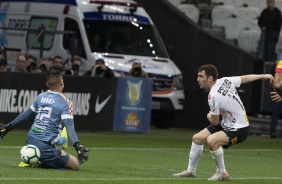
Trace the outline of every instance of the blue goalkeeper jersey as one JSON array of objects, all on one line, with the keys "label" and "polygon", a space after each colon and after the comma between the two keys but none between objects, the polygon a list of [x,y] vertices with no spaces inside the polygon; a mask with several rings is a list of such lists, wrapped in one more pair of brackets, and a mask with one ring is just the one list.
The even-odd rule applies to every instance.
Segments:
[{"label": "blue goalkeeper jersey", "polygon": [[[73,107],[71,101],[62,94],[56,92],[49,91],[39,94],[37,98],[30,107],[31,110],[36,113],[33,124],[29,132],[29,136],[31,136],[46,142],[50,142],[51,144],[58,139],[60,133],[64,125],[62,121],[70,119],[72,124],[71,126],[74,127],[73,122]],[[76,135],[73,135],[76,137],[73,139],[77,139]]]}]

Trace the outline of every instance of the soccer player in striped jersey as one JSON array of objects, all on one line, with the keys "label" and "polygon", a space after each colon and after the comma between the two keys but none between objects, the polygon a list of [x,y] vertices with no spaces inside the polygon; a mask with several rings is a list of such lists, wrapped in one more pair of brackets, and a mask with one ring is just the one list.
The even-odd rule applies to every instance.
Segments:
[{"label": "soccer player in striped jersey", "polygon": [[[73,109],[71,101],[64,96],[62,92],[64,87],[64,82],[60,71],[54,70],[46,75],[47,80],[46,84],[49,90],[38,95],[38,96],[29,109],[28,109],[19,115],[12,121],[6,125],[0,124],[0,140],[10,131],[29,120],[27,119],[33,118],[34,122],[27,136],[26,144],[31,144],[37,146],[39,149],[41,154],[38,167],[45,168],[66,169],[77,170],[80,168],[80,164],[89,159],[87,153],[88,149],[83,147],[80,143],[74,128]],[[66,127],[69,138],[78,154],[78,157],[73,156],[56,146],[61,140],[60,135],[62,128]]]},{"label": "soccer player in striped jersey", "polygon": [[272,100],[278,102],[282,101],[282,54],[281,54],[278,61],[277,60],[277,65],[275,71],[273,85],[274,90],[275,91],[271,92],[271,96]]}]

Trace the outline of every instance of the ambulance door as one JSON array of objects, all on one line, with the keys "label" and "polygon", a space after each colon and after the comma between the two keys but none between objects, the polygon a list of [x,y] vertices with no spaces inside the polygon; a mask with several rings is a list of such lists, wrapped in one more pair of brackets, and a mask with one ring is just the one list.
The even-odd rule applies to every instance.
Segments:
[{"label": "ambulance door", "polygon": [[65,17],[64,20],[64,31],[62,43],[64,55],[68,55],[69,59],[71,60],[73,56],[79,57],[83,60],[86,60],[86,54],[85,47],[83,43],[81,32],[79,28],[78,22],[74,19],[67,17]]},{"label": "ambulance door", "polygon": [[29,55],[33,55],[37,57],[38,59],[43,56],[46,57],[53,58],[54,56],[55,49],[54,45],[55,31],[57,29],[58,23],[58,19],[55,17],[32,16],[30,20],[28,31],[26,39],[26,54]]}]

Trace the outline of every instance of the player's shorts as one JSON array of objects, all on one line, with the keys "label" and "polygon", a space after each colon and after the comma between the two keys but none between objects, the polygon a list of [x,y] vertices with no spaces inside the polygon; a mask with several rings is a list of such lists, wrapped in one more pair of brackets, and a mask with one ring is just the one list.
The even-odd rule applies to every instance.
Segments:
[{"label": "player's shorts", "polygon": [[208,131],[212,134],[217,132],[222,131],[229,137],[229,141],[227,145],[221,146],[226,149],[231,146],[235,144],[236,144],[240,143],[244,141],[248,138],[249,132],[249,126],[241,128],[228,130],[229,129],[224,129],[221,125],[221,123],[218,123],[216,126],[210,125],[207,127]]},{"label": "player's shorts", "polygon": [[39,167],[46,168],[63,169],[66,169],[66,165],[70,158],[70,156],[68,153],[62,154],[63,153],[62,150],[47,142],[44,142],[40,140],[30,136],[28,136],[26,142],[26,144],[31,144],[37,146],[40,151],[40,153],[41,155],[39,160],[42,164],[41,163]]}]

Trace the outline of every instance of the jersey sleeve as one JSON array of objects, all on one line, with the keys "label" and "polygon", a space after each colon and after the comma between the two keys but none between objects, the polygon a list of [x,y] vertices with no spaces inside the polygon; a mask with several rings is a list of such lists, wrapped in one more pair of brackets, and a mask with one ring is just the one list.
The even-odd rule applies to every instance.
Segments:
[{"label": "jersey sleeve", "polygon": [[73,106],[72,102],[68,99],[66,99],[66,103],[67,102],[65,106],[64,106],[62,111],[61,118],[62,120],[67,119],[73,119]]},{"label": "jersey sleeve", "polygon": [[72,143],[72,146],[75,142],[79,141],[76,133],[74,127],[74,123],[73,119],[65,119],[64,118],[63,123],[66,128],[68,135],[68,136]]},{"label": "jersey sleeve", "polygon": [[22,113],[17,116],[14,120],[10,122],[13,127],[15,128],[26,122],[30,119],[35,117],[36,113],[34,111],[33,112],[31,108],[28,109]]},{"label": "jersey sleeve", "polygon": [[[280,60],[278,62],[275,70],[275,72],[277,72],[277,73],[282,73],[282,59],[280,58]],[[281,56],[280,56],[281,57]]]},{"label": "jersey sleeve", "polygon": [[38,96],[36,99],[30,107],[31,108],[29,108],[25,111],[17,116],[14,120],[10,122],[13,127],[17,127],[24,123],[30,119],[35,117],[36,115],[36,109],[38,98]]},{"label": "jersey sleeve", "polygon": [[217,96],[216,95],[212,96],[209,94],[208,98],[208,102],[210,109],[210,113],[213,115],[219,115],[220,113],[219,104],[219,100]]},{"label": "jersey sleeve", "polygon": [[231,80],[231,83],[237,88],[238,86],[239,88],[241,84],[241,80],[239,76],[235,76],[233,77],[226,77],[230,82]]}]

